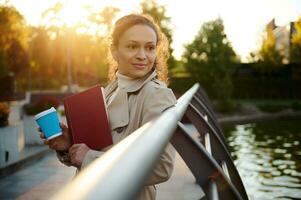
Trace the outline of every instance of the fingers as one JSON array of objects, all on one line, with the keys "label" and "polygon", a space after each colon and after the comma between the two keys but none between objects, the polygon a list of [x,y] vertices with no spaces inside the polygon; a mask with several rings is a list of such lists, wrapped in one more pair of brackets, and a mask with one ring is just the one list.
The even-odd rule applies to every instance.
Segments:
[{"label": "fingers", "polygon": [[75,155],[77,151],[81,151],[86,145],[83,143],[79,144],[73,144],[69,149],[70,156],[71,155]]},{"label": "fingers", "polygon": [[83,161],[85,155],[89,149],[86,144],[82,143],[80,144],[76,144],[72,145],[69,149],[70,160],[73,166],[80,167]]},{"label": "fingers", "polygon": [[50,141],[46,139],[45,141],[44,139],[44,144],[47,145],[51,144],[50,143]]},{"label": "fingers", "polygon": [[58,144],[55,140],[51,139],[53,140],[47,140],[48,142],[49,148],[54,149],[52,150],[57,150],[58,146]]},{"label": "fingers", "polygon": [[73,163],[74,165],[75,161],[75,157],[78,147],[78,146],[79,145],[76,144],[72,145],[69,149],[69,153],[71,161],[71,163]]},{"label": "fingers", "polygon": [[60,122],[60,127],[64,130],[68,129],[68,128],[64,123]]},{"label": "fingers", "polygon": [[62,132],[65,137],[67,137],[65,136],[69,137],[68,128],[64,123],[60,122],[60,127],[62,128]]},{"label": "fingers", "polygon": [[78,148],[80,148],[82,144],[73,144],[69,149],[69,153],[75,152]]},{"label": "fingers", "polygon": [[40,133],[40,138],[42,139],[46,139],[45,135],[42,133]]},{"label": "fingers", "polygon": [[57,150],[58,148],[58,147],[57,143],[53,143],[49,145],[50,148],[54,150]]},{"label": "fingers", "polygon": [[43,142],[44,144],[49,146],[49,148],[54,149],[58,148],[57,147],[57,142],[56,144],[55,139],[51,140],[46,139],[46,137],[44,133],[42,131],[40,127],[38,127],[38,131],[40,132],[40,138],[44,140]]},{"label": "fingers", "polygon": [[38,127],[38,131],[40,132],[40,138],[42,139],[46,139],[45,135],[42,131],[40,127]]}]

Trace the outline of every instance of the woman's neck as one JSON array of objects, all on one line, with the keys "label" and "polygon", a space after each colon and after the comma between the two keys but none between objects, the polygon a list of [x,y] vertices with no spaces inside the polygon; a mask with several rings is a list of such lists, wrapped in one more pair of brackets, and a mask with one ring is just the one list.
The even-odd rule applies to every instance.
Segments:
[{"label": "woman's neck", "polygon": [[136,79],[132,77],[130,77],[120,73],[120,72],[117,71],[116,74],[118,85],[118,87],[123,88],[125,88],[130,86],[136,82],[136,81],[140,79]]}]

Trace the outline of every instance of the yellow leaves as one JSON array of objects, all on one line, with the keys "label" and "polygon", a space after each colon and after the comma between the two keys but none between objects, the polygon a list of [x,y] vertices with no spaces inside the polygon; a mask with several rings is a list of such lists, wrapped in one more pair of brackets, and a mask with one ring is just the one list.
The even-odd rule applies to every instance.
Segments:
[{"label": "yellow leaves", "polygon": [[59,2],[54,5],[54,6],[47,9],[42,13],[42,18],[44,18],[50,15],[50,14],[54,14],[54,15],[60,12],[63,8],[63,4]]},{"label": "yellow leaves", "polygon": [[291,41],[293,45],[301,46],[301,17],[299,17],[299,20],[294,23],[294,27],[296,31],[292,34],[292,39]]},{"label": "yellow leaves", "polygon": [[14,41],[19,41],[20,44],[25,48],[27,34],[25,26],[24,18],[23,17],[14,7],[4,4],[5,5],[0,5],[0,49],[6,51],[11,45],[13,40]]}]

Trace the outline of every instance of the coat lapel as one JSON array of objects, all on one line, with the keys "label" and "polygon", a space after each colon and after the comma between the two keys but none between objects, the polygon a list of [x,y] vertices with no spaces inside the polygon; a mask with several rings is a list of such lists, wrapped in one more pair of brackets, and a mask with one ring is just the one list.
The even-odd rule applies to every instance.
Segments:
[{"label": "coat lapel", "polygon": [[141,89],[146,83],[150,81],[156,77],[156,73],[154,70],[152,73],[147,76],[144,77],[135,81],[134,83],[129,86],[125,88],[124,89],[128,92],[135,92]]},{"label": "coat lapel", "polygon": [[118,84],[117,86],[117,82],[116,80],[112,82],[106,86],[104,90],[106,99],[106,101],[108,101],[108,97],[111,96],[112,92],[115,92],[113,91],[117,88]]},{"label": "coat lapel", "polygon": [[[117,92],[116,95],[112,101],[108,106],[108,110],[109,120],[111,128],[111,130],[113,130],[119,127],[123,127],[127,125],[129,122],[129,110],[128,93],[135,92],[142,88],[143,84],[144,85],[151,80],[156,77],[156,73],[154,70],[150,75],[145,77],[138,80],[133,84],[128,87],[123,88],[119,87],[117,81],[112,82],[106,89],[105,92],[106,97],[109,97],[117,88]],[[105,100],[108,101],[108,99]]]},{"label": "coat lapel", "polygon": [[115,128],[126,126],[129,122],[129,109],[127,92],[123,89],[119,89],[119,87],[116,95],[112,102],[109,104],[108,108],[109,118],[111,129],[112,130],[117,129]]}]

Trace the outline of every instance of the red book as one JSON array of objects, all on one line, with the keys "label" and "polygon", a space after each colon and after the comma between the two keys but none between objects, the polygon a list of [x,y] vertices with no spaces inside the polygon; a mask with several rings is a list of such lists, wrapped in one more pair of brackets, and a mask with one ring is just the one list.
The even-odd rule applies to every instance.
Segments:
[{"label": "red book", "polygon": [[65,113],[67,121],[69,132],[72,136],[73,140],[73,143],[77,144],[80,143],[84,143],[92,149],[96,150],[100,150],[108,146],[113,144],[112,138],[108,121],[108,117],[107,112],[103,89],[100,85],[96,85],[96,86],[79,93],[69,96],[64,99],[64,103]]}]

